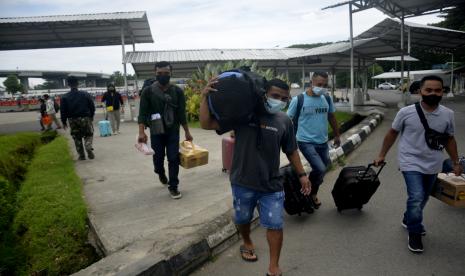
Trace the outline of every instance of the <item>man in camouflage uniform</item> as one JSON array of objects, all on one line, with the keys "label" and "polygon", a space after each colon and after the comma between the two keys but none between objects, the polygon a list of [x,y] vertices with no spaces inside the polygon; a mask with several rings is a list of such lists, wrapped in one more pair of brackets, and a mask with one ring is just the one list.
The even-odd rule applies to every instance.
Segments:
[{"label": "man in camouflage uniform", "polygon": [[67,79],[68,85],[72,90],[64,95],[61,100],[61,108],[60,108],[62,124],[65,129],[67,128],[67,121],[69,121],[69,125],[71,129],[71,134],[75,143],[76,149],[79,155],[79,160],[86,160],[85,152],[86,150],[88,159],[93,159],[95,158],[92,145],[93,139],[93,120],[95,113],[95,107],[93,99],[87,92],[78,90],[78,82],[77,78],[72,76]]}]

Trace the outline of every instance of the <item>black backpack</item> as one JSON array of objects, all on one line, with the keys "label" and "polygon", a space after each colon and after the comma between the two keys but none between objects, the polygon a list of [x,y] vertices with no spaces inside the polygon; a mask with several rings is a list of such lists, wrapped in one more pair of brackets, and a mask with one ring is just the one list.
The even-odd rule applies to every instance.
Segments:
[{"label": "black backpack", "polygon": [[294,170],[291,165],[287,165],[280,168],[280,175],[284,190],[285,195],[284,204],[284,208],[289,215],[293,215],[298,214],[299,216],[304,212],[311,214],[314,210],[313,204],[310,195],[303,195],[300,190],[301,190],[301,186],[298,175]]},{"label": "black backpack", "polygon": [[263,106],[263,102],[262,98],[265,92],[265,86],[266,80],[264,77],[245,68],[240,68],[227,71],[222,73],[232,73],[220,78],[214,87],[217,91],[210,92],[208,96],[208,104],[210,112],[215,118],[222,129],[229,128],[233,126],[248,123],[252,121],[257,113],[262,112]]}]

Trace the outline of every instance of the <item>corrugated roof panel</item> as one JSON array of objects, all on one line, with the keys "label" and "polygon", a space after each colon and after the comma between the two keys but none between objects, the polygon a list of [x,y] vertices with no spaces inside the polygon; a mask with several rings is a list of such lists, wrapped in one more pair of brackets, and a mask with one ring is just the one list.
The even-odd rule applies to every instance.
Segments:
[{"label": "corrugated roof panel", "polygon": [[110,13],[88,14],[60,15],[44,16],[24,17],[20,17],[0,18],[0,24],[7,23],[25,23],[48,22],[58,22],[81,21],[108,20],[137,19],[142,19],[145,15],[145,11],[136,11],[132,12],[120,12]]},{"label": "corrugated roof panel", "polygon": [[[150,28],[147,17],[145,12],[138,11],[136,12],[126,12],[91,14],[63,15],[49,16],[26,17],[0,18],[0,50],[38,49],[94,46],[121,45],[121,27],[123,26],[126,44],[139,43],[148,43],[153,42]],[[68,22],[76,22],[71,24]]]}]

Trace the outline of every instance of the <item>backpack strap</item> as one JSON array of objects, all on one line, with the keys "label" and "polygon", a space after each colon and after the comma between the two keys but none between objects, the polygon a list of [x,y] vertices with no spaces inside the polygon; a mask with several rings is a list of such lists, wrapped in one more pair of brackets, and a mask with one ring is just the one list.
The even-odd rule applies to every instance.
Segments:
[{"label": "backpack strap", "polygon": [[304,98],[304,94],[302,93],[297,96],[297,102],[296,113],[292,120],[294,125],[294,131],[297,132],[298,124],[298,120],[300,116],[301,110],[303,106]]},{"label": "backpack strap", "polygon": [[430,129],[425,116],[423,111],[421,107],[420,108],[420,103],[416,103],[415,106],[417,112],[419,116],[420,120],[423,125],[425,130],[429,130]]},{"label": "backpack strap", "polygon": [[324,94],[324,96],[329,106],[330,104],[331,106],[331,99],[329,95],[328,94]]}]

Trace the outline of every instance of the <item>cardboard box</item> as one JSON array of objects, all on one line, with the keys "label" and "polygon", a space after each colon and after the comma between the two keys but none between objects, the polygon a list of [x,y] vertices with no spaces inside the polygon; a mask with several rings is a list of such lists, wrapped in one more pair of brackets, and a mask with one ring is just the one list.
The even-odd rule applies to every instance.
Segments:
[{"label": "cardboard box", "polygon": [[465,207],[465,180],[464,175],[460,176],[456,176],[452,173],[448,174],[440,173],[438,176],[438,180],[434,189],[433,188],[432,196],[440,200],[449,205],[456,207]]},{"label": "cardboard box", "polygon": [[188,169],[199,166],[203,165],[208,164],[208,150],[207,150],[187,141],[182,141],[184,142],[180,142],[180,151],[179,149],[180,157],[180,164],[183,168]]}]

